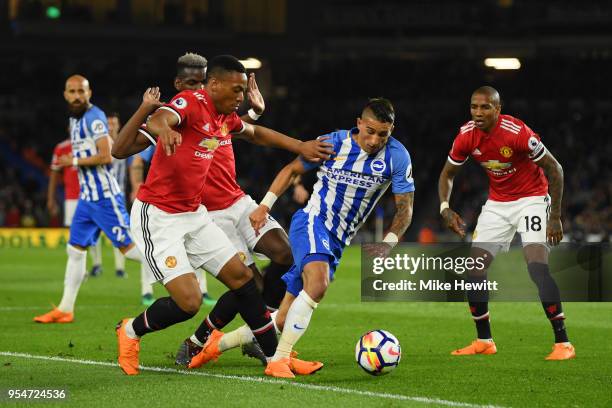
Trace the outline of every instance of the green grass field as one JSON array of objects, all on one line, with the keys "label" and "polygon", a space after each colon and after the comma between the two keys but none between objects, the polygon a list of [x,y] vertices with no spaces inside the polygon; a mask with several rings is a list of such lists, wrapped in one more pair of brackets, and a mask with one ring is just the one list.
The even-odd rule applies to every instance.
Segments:
[{"label": "green grass field", "polygon": [[[475,333],[466,305],[461,303],[360,303],[359,248],[349,248],[326,297],[314,314],[309,330],[296,347],[304,358],[324,361],[326,367],[315,375],[290,381],[268,379],[258,361],[243,357],[238,349],[228,352],[215,364],[192,372],[176,368],[173,357],[179,343],[195,329],[208,310],[205,306],[195,319],[145,337],[141,344],[141,363],[148,368],[135,377],[124,376],[116,364],[115,323],[121,318],[140,313],[138,265],[128,262],[129,279],[115,279],[111,249],[104,248],[104,276],[89,279],[83,284],[77,303],[75,323],[65,325],[40,325],[32,322],[32,316],[47,311],[51,302],[60,302],[66,256],[64,249],[0,249],[0,374],[1,404],[7,403],[7,388],[62,388],[68,391],[68,401],[44,404],[62,406],[133,406],[162,407],[185,406],[259,406],[263,407],[322,406],[509,406],[515,407],[612,406],[612,303],[566,303],[565,310],[569,335],[579,354],[575,360],[562,362],[543,361],[553,342],[551,330],[538,303],[491,303],[492,326],[499,352],[495,356],[451,357],[449,351],[472,341]],[[372,377],[363,372],[354,361],[354,346],[361,334],[376,327],[388,330],[400,338],[403,354],[399,367],[388,376]],[[222,287],[209,276],[210,292],[218,297],[222,292]],[[155,295],[162,295],[165,291],[159,286]],[[525,268],[520,264],[511,266],[519,271]]]}]

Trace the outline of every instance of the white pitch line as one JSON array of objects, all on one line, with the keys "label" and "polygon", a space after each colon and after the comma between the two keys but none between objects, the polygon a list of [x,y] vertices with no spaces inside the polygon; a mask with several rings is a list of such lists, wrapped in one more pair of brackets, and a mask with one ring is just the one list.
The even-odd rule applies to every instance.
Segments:
[{"label": "white pitch line", "polygon": [[[235,380],[249,382],[278,385],[286,385],[304,389],[333,392],[394,400],[418,402],[425,404],[435,404],[452,407],[479,408],[503,408],[503,407],[492,405],[480,405],[462,402],[433,398],[409,396],[398,394],[382,393],[345,388],[286,381],[270,379],[265,377],[237,376],[237,375],[216,374],[199,371],[184,370],[162,367],[149,367],[140,365],[140,370],[158,372],[200,376],[221,379]],[[0,356],[18,357],[51,361],[66,362],[87,365],[93,365],[111,367],[118,367],[118,363],[113,363],[101,361],[77,359],[37,355],[6,351],[0,351]],[[122,375],[118,371],[118,376]]]}]

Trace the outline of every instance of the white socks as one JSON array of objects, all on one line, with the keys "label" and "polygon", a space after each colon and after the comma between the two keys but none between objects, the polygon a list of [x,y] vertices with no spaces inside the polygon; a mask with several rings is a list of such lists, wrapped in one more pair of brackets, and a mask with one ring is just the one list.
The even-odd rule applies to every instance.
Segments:
[{"label": "white socks", "polygon": [[[224,351],[241,346],[244,344],[253,343],[254,336],[249,328],[246,324],[230,332],[224,334],[220,341],[219,346],[220,351]],[[274,324],[274,327],[277,335],[281,334],[276,324],[276,315],[279,313],[276,311],[271,314],[271,318]],[[195,335],[190,338],[194,343],[199,344],[196,340]]]},{"label": "white socks", "polygon": [[64,312],[73,312],[76,299],[81,284],[85,278],[87,273],[86,266],[86,260],[87,252],[78,249],[68,244],[67,247],[68,258],[66,266],[63,295],[60,303],[58,309]]},{"label": "white socks", "polygon": [[289,358],[291,352],[294,346],[305,332],[309,324],[314,309],[318,306],[303,289],[289,308],[282,333],[278,343],[276,354],[272,357],[272,361],[277,361],[284,358]]},{"label": "white socks", "polygon": [[135,318],[130,318],[132,319],[129,319],[125,326],[125,330],[126,334],[129,338],[135,339],[139,339],[140,337],[136,335],[135,331],[134,331],[132,323],[133,323],[134,319]]},{"label": "white socks", "polygon": [[114,247],[113,248],[115,264],[115,270],[117,271],[122,270],[120,271],[125,271],[125,257],[121,251],[118,248]]},{"label": "white socks", "polygon": [[247,325],[243,325],[237,329],[225,334],[222,336],[218,346],[220,351],[226,351],[226,350],[241,346],[243,344],[252,343],[254,338],[254,337],[250,329]]},{"label": "white socks", "polygon": [[102,239],[103,238],[99,237],[95,245],[90,246],[89,248],[89,252],[92,263],[94,266],[103,264],[102,263],[102,254],[101,250],[102,244]]}]

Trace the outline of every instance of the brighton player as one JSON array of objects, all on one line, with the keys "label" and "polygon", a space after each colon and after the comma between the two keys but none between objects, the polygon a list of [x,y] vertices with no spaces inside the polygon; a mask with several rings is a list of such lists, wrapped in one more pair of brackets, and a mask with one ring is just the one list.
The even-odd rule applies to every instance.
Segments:
[{"label": "brighton player", "polygon": [[[561,206],[563,187],[563,169],[553,156],[544,146],[539,136],[520,120],[509,115],[501,114],[500,94],[493,87],[483,86],[472,93],[470,105],[472,120],[460,128],[439,179],[440,212],[447,226],[461,237],[465,237],[465,224],[459,215],[448,207],[454,178],[470,156],[484,168],[489,178],[489,197],[480,214],[474,233],[472,248],[472,257],[482,257],[487,260],[485,268],[478,270],[470,270],[468,280],[479,282],[486,279],[487,270],[499,250],[507,250],[516,232],[520,232],[527,268],[531,278],[537,286],[545,314],[551,322],[555,338],[553,350],[545,359],[550,360],[567,360],[575,357],[575,350],[569,341],[566,332],[559,290],[550,273],[548,263],[549,245],[556,245],[562,240]],[[477,329],[477,339],[466,347],[453,351],[453,355],[495,354],[497,350],[491,334],[488,305],[488,291],[467,291],[470,310]]]},{"label": "brighton player", "polygon": [[112,242],[127,258],[140,261],[141,255],[131,240],[128,230],[128,216],[125,209],[123,196],[116,181],[111,173],[111,145],[105,113],[90,102],[92,93],[87,79],[80,75],[73,75],[66,80],[64,96],[71,114],[70,121],[70,130],[72,153],[60,156],[57,165],[64,167],[77,167],[79,173],[80,195],[70,229],[70,236],[67,248],[68,258],[65,275],[63,296],[59,305],[50,312],[34,318],[37,323],[68,323],[74,320],[74,307],[79,288],[86,276],[86,249],[94,243],[102,230]]},{"label": "brighton player", "polygon": [[201,266],[231,289],[237,301],[240,314],[251,329],[266,356],[271,357],[276,349],[277,341],[270,315],[258,290],[251,270],[241,260],[237,251],[224,233],[212,220],[205,206],[201,205],[202,193],[215,150],[235,132],[251,140],[274,141],[276,145],[313,159],[327,157],[327,151],[320,143],[301,142],[260,126],[252,126],[241,121],[236,112],[243,100],[247,85],[246,69],[235,57],[224,55],[210,60],[205,89],[180,92],[167,104],[158,109],[147,121],[147,132],[159,140],[147,179],[141,186],[131,212],[132,230],[138,246],[143,252],[156,278],[163,283],[171,296],[158,299],[142,314],[133,319],[124,319],[117,326],[120,368],[128,375],[138,374],[139,345],[141,336],[192,318],[200,308],[202,297],[194,271]]},{"label": "brighton player", "polygon": [[[111,173],[117,181],[117,183],[125,198],[125,194],[127,165],[126,160],[113,159],[111,165]],[[90,253],[93,265],[90,275],[95,277],[102,274],[102,239],[98,239],[96,243],[90,247]],[[120,127],[119,115],[113,112],[107,115],[107,120],[109,135],[113,143],[115,141]],[[125,258],[121,252],[115,247],[113,251],[115,263],[115,273],[117,277],[125,278]]]},{"label": "brighton player", "polygon": [[[377,202],[391,184],[395,198],[396,212],[389,231],[382,243],[371,245],[368,251],[385,257],[411,224],[414,193],[414,185],[410,155],[404,146],[392,136],[395,114],[392,104],[384,98],[375,98],[368,101],[357,121],[357,127],[350,130],[339,130],[328,135],[337,154],[318,164],[306,162],[301,157],[295,160],[280,171],[260,205],[249,217],[253,227],[257,232],[266,224],[269,211],[277,198],[290,186],[293,178],[317,167],[317,183],[306,207],[296,212],[292,219],[289,236],[295,264],[283,278],[287,285],[287,292],[282,302],[275,322],[282,332],[276,352],[266,367],[265,374],[276,377],[293,378],[290,359],[294,346],[307,329],[313,312],[325,294],[345,248],[373,210]],[[317,363],[320,369],[323,363]]]}]

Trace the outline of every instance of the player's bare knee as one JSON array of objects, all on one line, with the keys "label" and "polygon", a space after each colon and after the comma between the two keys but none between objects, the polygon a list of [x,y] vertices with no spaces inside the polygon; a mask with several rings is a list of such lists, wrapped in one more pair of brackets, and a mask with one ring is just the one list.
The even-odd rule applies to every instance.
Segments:
[{"label": "player's bare knee", "polygon": [[191,293],[185,296],[181,300],[176,302],[180,308],[187,313],[194,315],[198,313],[200,309],[202,302],[202,297],[200,293]]}]

